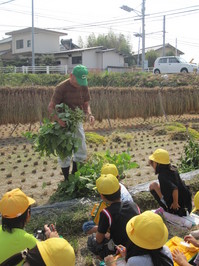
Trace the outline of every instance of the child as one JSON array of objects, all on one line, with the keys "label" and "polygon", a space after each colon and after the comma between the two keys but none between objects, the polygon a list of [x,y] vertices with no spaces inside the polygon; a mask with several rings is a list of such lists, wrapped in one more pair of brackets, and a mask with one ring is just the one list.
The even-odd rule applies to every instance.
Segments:
[{"label": "child", "polygon": [[[16,188],[4,194],[0,202],[0,212],[2,216],[2,226],[0,226],[0,263],[1,263],[12,255],[17,253],[26,248],[33,248],[37,244],[38,240],[32,235],[28,233],[24,230],[25,225],[29,222],[31,215],[31,205],[35,203],[35,200],[29,197],[18,188]],[[44,228],[49,237],[54,237],[54,236],[58,237],[58,232],[50,232],[50,230],[46,225]]]},{"label": "child", "polygon": [[23,264],[25,266],[36,266],[34,265],[41,266],[64,266],[62,265],[71,266],[75,266],[75,255],[74,251],[72,247],[65,239],[61,238],[51,238],[44,241],[38,242],[37,243],[37,244],[33,249],[29,250],[28,249],[21,251],[21,252],[14,255],[5,261],[0,265],[5,266],[13,266],[20,262],[24,259],[25,260]]},{"label": "child", "polygon": [[[125,258],[126,264],[125,262],[121,265],[136,266],[144,266],[142,265],[151,266],[173,266],[173,261],[171,253],[169,249],[165,244],[168,239],[168,230],[161,217],[151,211],[146,211],[141,214],[136,216],[135,216],[129,220],[126,226],[126,231],[132,246],[131,250],[127,247],[120,245],[117,246],[117,249],[123,258]],[[113,256],[111,255],[105,258],[105,262],[107,262],[107,265],[115,266],[117,265]]]},{"label": "child", "polygon": [[109,206],[101,211],[100,216],[99,223],[97,227],[96,235],[89,236],[87,244],[88,244],[88,249],[98,256],[102,259],[109,254],[112,254],[116,251],[110,251],[108,247],[108,239],[106,238],[106,234],[109,230],[110,234],[110,238],[115,245],[122,243],[123,245],[127,244],[128,237],[125,229],[126,225],[130,218],[140,213],[137,206],[134,202],[125,201],[127,202],[121,202],[121,196],[120,185],[118,179],[112,174],[107,175],[101,175],[96,181],[96,186],[99,193],[103,201],[108,203]]},{"label": "child", "polygon": [[[104,164],[101,170],[101,174],[111,174],[118,178],[119,181],[120,179],[120,178],[118,170],[116,166],[116,165],[108,163],[106,164]],[[122,183],[120,183],[121,191],[121,201],[132,201],[133,203],[133,199],[132,197],[126,188]]]},{"label": "child", "polygon": [[159,174],[158,175],[159,184],[156,182],[151,183],[149,188],[151,193],[158,202],[160,206],[164,208],[168,212],[182,216],[187,216],[187,211],[190,213],[192,209],[192,203],[191,194],[188,188],[182,180],[179,175],[177,169],[173,166],[171,166],[168,152],[163,149],[158,149],[149,157],[149,161],[150,165],[154,168],[155,174]]},{"label": "child", "polygon": [[[118,178],[119,181],[119,173],[117,168],[116,165],[107,163],[108,164],[104,164],[101,170],[101,174],[111,174]],[[96,223],[92,220],[91,221],[85,222],[82,227],[84,233],[91,234],[96,232],[97,231],[97,227]],[[123,184],[119,183],[120,184],[121,192],[121,200],[122,202],[127,201],[133,202],[133,198],[132,197],[126,188]]]}]

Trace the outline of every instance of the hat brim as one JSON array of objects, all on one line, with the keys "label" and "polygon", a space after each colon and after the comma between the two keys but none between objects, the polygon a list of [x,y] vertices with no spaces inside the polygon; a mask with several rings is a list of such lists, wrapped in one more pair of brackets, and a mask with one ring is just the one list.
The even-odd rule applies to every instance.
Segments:
[{"label": "hat brim", "polygon": [[27,196],[29,204],[29,206],[35,203],[36,201],[32,198]]},{"label": "hat brim", "polygon": [[75,76],[76,78],[77,83],[81,86],[87,86],[88,84],[87,78],[82,79]]},{"label": "hat brim", "polygon": [[197,208],[195,206],[194,209],[193,208],[192,213],[197,211]]}]

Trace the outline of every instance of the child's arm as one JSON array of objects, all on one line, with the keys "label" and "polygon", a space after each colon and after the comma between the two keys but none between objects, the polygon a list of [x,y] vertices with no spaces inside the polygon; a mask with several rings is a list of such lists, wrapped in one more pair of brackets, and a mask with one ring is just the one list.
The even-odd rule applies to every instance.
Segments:
[{"label": "child's arm", "polygon": [[172,194],[173,198],[173,202],[170,207],[170,208],[175,210],[179,208],[180,207],[178,203],[178,189],[174,189]]}]

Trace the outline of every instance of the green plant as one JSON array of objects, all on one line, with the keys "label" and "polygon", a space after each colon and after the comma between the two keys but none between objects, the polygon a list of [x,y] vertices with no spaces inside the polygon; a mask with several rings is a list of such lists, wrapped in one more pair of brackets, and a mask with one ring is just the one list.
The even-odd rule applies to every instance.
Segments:
[{"label": "green plant", "polygon": [[73,151],[76,152],[78,148],[81,140],[74,136],[79,122],[83,121],[83,111],[78,108],[74,111],[67,106],[68,105],[61,103],[63,104],[56,105],[56,110],[55,112],[59,119],[60,119],[66,123],[65,127],[60,126],[59,122],[52,122],[48,119],[44,119],[43,124],[40,128],[38,134],[33,134],[32,132],[28,132],[23,135],[33,142],[34,148],[41,156],[51,156],[49,155],[59,156],[62,160],[67,157],[71,155]]},{"label": "green plant", "polygon": [[138,164],[134,162],[131,162],[131,157],[128,150],[127,153],[123,152],[120,154],[112,154],[107,150],[105,154],[95,153],[92,156],[85,164],[78,164],[78,171],[73,175],[69,175],[69,181],[60,183],[56,192],[51,196],[50,200],[51,202],[62,201],[71,198],[89,196],[95,196],[95,190],[93,189],[95,186],[96,180],[100,175],[102,167],[104,163],[111,163],[115,164],[118,169],[119,175],[124,178],[126,170],[138,167]]},{"label": "green plant", "polygon": [[194,141],[193,139],[189,138],[187,143],[184,147],[184,156],[181,157],[179,167],[179,171],[182,173],[188,172],[199,168],[199,146],[198,142]]}]

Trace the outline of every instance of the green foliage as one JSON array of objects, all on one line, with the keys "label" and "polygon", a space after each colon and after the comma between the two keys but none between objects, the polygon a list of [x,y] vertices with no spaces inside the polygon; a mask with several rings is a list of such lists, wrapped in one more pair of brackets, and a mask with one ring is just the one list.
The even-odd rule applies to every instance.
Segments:
[{"label": "green foliage", "polygon": [[191,171],[197,169],[199,169],[199,146],[198,142],[197,142],[190,138],[187,143],[184,147],[184,155],[181,157],[179,167],[179,171],[183,173]]},{"label": "green foliage", "polygon": [[195,139],[199,139],[199,132],[194,129],[193,129],[189,127],[186,130],[186,128],[183,124],[178,122],[173,122],[175,123],[170,123],[165,126],[165,128],[167,131],[174,132],[186,133],[187,132],[189,136],[190,136]]},{"label": "green foliage", "polygon": [[66,123],[66,127],[61,127],[58,122],[51,122],[47,119],[44,119],[43,124],[40,128],[38,134],[33,134],[32,132],[28,132],[23,135],[33,142],[35,151],[39,152],[40,156],[51,156],[49,155],[59,156],[63,161],[67,156],[71,156],[73,151],[76,152],[79,146],[81,140],[75,137],[74,134],[76,131],[79,122],[83,121],[83,111],[78,108],[74,111],[67,106],[67,105],[62,103],[62,104],[56,106],[56,113],[57,117]]},{"label": "green foliage", "polygon": [[138,167],[138,164],[134,162],[131,162],[131,157],[129,153],[130,152],[118,154],[111,154],[109,150],[104,154],[94,153],[92,157],[84,164],[78,164],[78,171],[73,175],[69,175],[69,181],[64,182],[60,183],[56,192],[51,196],[50,201],[53,202],[62,201],[71,198],[89,196],[95,195],[95,191],[93,189],[95,186],[96,180],[100,175],[102,167],[104,163],[111,163],[115,164],[118,170],[120,177],[124,177],[126,170]]},{"label": "green foliage", "polygon": [[86,132],[85,134],[86,138],[86,142],[89,143],[101,144],[105,143],[105,139],[106,141],[105,137],[98,134],[94,132]]},{"label": "green foliage", "polygon": [[106,48],[114,48],[118,51],[126,55],[132,54],[131,53],[131,46],[129,40],[125,38],[126,37],[122,34],[116,35],[113,31],[109,31],[109,33],[107,34],[99,34],[97,38],[94,33],[90,34],[87,38],[87,42],[86,47],[104,46]]},{"label": "green foliage", "polygon": [[154,63],[158,56],[157,52],[154,50],[149,50],[151,51],[147,51],[146,56],[146,60],[148,60],[148,65],[149,67],[153,67],[154,65]]}]

